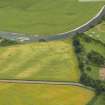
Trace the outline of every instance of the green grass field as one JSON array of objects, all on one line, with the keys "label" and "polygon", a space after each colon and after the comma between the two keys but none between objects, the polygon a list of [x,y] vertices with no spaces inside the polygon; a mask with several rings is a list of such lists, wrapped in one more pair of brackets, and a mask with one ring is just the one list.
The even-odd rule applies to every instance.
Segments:
[{"label": "green grass field", "polygon": [[8,105],[8,104],[12,105],[16,104],[14,105],[78,105],[76,104],[81,105],[86,105],[93,97],[95,95],[94,92],[91,91],[80,87],[72,86],[61,86],[57,85],[59,86],[49,85],[36,85],[32,84],[34,85],[20,84],[2,84],[1,82],[0,87],[0,104],[3,105]]},{"label": "green grass field", "polygon": [[104,2],[89,2],[91,3],[85,2],[80,2],[77,0],[58,0],[54,1],[50,0],[12,0],[0,0],[0,31],[7,31],[23,33],[38,34],[52,34],[59,33],[71,30],[72,29],[85,23],[86,22],[97,13],[104,4]]},{"label": "green grass field", "polygon": [[37,43],[22,45],[11,46],[9,47],[0,48],[0,69],[0,79],[21,79],[46,80],[53,80],[72,81],[79,81],[79,73],[78,64],[71,42],[69,42],[69,44],[63,41],[54,41],[56,42],[41,43]]}]

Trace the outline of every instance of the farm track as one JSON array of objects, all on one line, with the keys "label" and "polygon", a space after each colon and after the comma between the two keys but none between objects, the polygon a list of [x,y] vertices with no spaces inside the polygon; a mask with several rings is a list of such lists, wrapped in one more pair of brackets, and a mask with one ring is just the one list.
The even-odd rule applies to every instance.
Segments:
[{"label": "farm track", "polygon": [[103,6],[101,10],[98,12],[96,16],[95,16],[90,20],[86,23],[77,28],[76,28],[73,30],[68,32],[62,33],[55,35],[48,35],[50,36],[46,35],[31,35],[27,36],[24,34],[15,33],[7,32],[0,32],[0,37],[8,40],[15,41],[21,43],[29,43],[33,42],[48,41],[61,40],[65,39],[69,37],[73,37],[74,36],[85,32],[89,30],[99,24],[102,23],[102,22],[105,18],[105,6]]},{"label": "farm track", "polygon": [[40,80],[0,80],[0,83],[12,83],[25,84],[40,84],[53,85],[57,85],[70,86],[78,86],[84,88],[90,89],[90,90],[94,91],[94,89],[90,87],[84,85],[77,82],[73,82],[63,81],[54,81]]}]

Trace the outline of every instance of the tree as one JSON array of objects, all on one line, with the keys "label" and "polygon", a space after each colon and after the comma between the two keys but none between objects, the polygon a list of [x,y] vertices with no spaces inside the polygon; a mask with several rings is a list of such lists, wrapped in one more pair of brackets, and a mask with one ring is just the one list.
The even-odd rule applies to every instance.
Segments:
[{"label": "tree", "polygon": [[97,66],[101,66],[104,65],[105,61],[105,58],[100,54],[94,51],[91,51],[91,52],[87,54],[87,57],[89,61],[93,63],[99,65]]}]

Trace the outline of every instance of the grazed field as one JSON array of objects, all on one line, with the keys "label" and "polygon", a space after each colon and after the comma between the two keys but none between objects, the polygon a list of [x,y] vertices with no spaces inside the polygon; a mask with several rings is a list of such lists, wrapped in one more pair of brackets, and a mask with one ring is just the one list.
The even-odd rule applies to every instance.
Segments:
[{"label": "grazed field", "polygon": [[59,41],[55,42],[41,43],[36,43],[23,45],[19,45],[2,48],[0,48],[0,79],[26,79],[43,80],[55,80],[78,81],[79,79],[79,73],[77,60],[74,53],[71,42],[69,42],[69,44],[63,41]]},{"label": "grazed field", "polygon": [[77,0],[0,0],[0,31],[8,31],[25,33],[36,34],[51,34],[64,32],[74,28],[84,23],[96,14],[100,8],[104,5],[104,2],[96,2],[90,3],[86,2],[80,2]]},{"label": "grazed field", "polygon": [[0,84],[0,104],[3,105],[8,105],[8,104],[12,105],[16,104],[14,105],[78,105],[76,104],[81,105],[86,105],[86,103],[88,103],[92,98],[95,94],[91,91],[86,89],[74,86],[61,86],[57,85],[59,86],[47,85],[35,85],[19,84]]}]

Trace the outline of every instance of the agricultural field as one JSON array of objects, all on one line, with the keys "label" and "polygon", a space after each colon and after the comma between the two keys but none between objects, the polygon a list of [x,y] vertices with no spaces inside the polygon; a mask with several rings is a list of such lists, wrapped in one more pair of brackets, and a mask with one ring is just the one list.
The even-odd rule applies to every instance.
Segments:
[{"label": "agricultural field", "polygon": [[70,31],[70,30],[75,28],[83,24],[88,20],[94,16],[101,8],[104,4],[104,2],[80,2],[77,0],[37,0],[0,0],[0,31],[6,31],[22,33],[35,34],[41,34],[39,35],[48,34],[54,34],[61,33],[66,31]]},{"label": "agricultural field", "polygon": [[[60,82],[74,83],[80,84],[81,76],[81,71],[78,58],[78,54],[75,53],[75,48],[73,45],[73,38],[65,40],[48,42],[39,42],[24,44],[19,44],[5,40],[1,44],[2,38],[0,38],[0,80],[8,79],[8,81],[15,80],[15,81],[20,80],[34,81],[38,80],[43,81],[55,81],[55,83]],[[0,32],[5,31],[3,32],[22,33],[28,35],[53,35],[64,32],[69,31],[83,24],[93,17],[101,8],[105,3],[105,2],[81,2],[78,0],[0,0]],[[104,101],[105,95],[104,93],[98,96],[97,100],[94,101],[95,96],[96,96],[96,92],[92,90],[92,88],[81,87],[77,86],[50,84],[51,85],[45,84],[31,84],[25,83],[27,84],[21,83],[22,84],[16,83],[0,83],[0,105],[59,105],[91,105],[91,101],[95,102],[92,105],[104,105],[105,103]],[[79,37],[80,42],[84,49],[84,51],[81,55],[83,54],[82,59],[85,64],[86,69],[85,73],[89,75],[93,80],[99,80],[99,74],[100,66],[87,61],[85,54],[89,54],[93,49],[96,53],[96,57],[102,55],[101,57],[105,57],[105,46],[98,41],[94,40],[90,38],[90,39],[83,37]],[[105,27],[105,22],[92,29],[85,35],[96,39],[100,39],[100,41],[104,43],[105,41],[104,31]]]},{"label": "agricultural field", "polygon": [[79,81],[80,73],[79,74],[78,64],[72,45],[72,41],[68,43],[65,41],[54,41],[56,42],[40,43],[35,43],[23,45],[17,45],[6,47],[4,47],[0,48],[0,70],[0,79],[20,79],[37,80],[52,80],[71,81]]},{"label": "agricultural field", "polygon": [[90,90],[84,88],[73,86],[67,86],[51,85],[41,85],[37,84],[37,85],[32,84],[34,85],[22,84],[6,84],[0,83],[0,104],[2,105],[6,105],[11,104],[9,105],[14,105],[15,102],[15,105],[78,105],[76,104],[80,105],[84,105],[86,104],[94,97],[95,93]]}]

